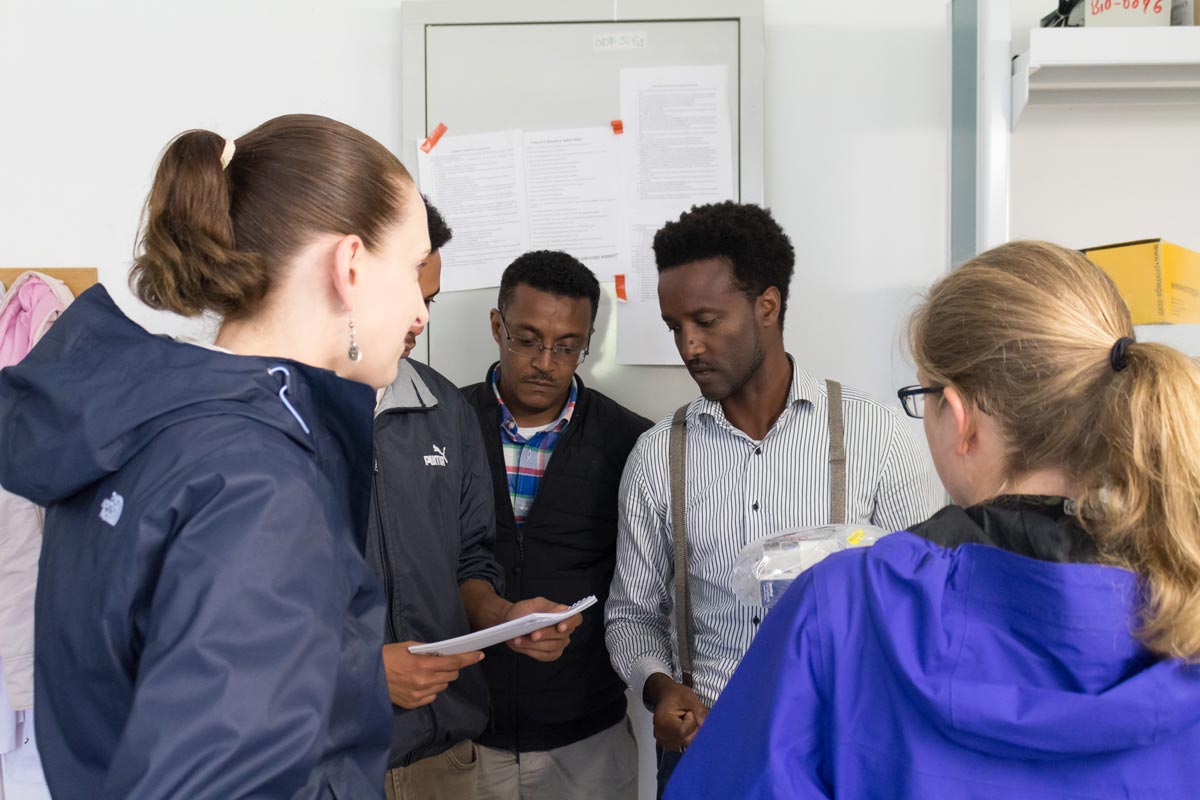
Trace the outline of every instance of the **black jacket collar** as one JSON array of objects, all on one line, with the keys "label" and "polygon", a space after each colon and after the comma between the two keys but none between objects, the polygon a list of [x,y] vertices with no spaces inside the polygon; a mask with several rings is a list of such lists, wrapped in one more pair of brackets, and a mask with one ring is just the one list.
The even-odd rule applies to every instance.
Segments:
[{"label": "black jacket collar", "polygon": [[1000,496],[984,504],[969,507],[947,506],[927,521],[911,528],[911,532],[944,547],[953,547],[970,543],[988,544],[1019,555],[1046,561],[1064,563],[1095,563],[1100,559],[1096,542],[1080,525],[1074,514],[1074,502],[1059,496]]}]

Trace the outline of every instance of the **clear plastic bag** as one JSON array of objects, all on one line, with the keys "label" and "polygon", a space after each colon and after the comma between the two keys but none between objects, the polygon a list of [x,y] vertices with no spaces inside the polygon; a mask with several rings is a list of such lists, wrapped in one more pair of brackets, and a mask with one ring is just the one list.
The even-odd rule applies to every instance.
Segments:
[{"label": "clear plastic bag", "polygon": [[776,604],[793,581],[804,571],[833,553],[849,548],[870,546],[887,533],[873,526],[841,524],[783,532],[752,542],[741,550],[735,562],[732,574],[732,584],[738,600],[748,606],[769,608]]}]

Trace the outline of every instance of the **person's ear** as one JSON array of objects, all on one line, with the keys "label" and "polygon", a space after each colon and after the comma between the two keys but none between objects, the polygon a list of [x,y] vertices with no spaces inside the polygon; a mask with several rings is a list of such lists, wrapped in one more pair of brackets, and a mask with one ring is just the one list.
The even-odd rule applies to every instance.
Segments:
[{"label": "person's ear", "polygon": [[500,313],[497,309],[490,310],[490,322],[493,339],[498,344],[502,344],[502,325]]},{"label": "person's ear", "polygon": [[953,387],[946,387],[942,392],[943,401],[946,408],[951,414],[954,422],[955,442],[955,453],[961,457],[965,456],[973,450],[978,444],[978,433],[975,421],[976,410],[967,404],[961,394]]},{"label": "person's ear", "polygon": [[361,257],[366,251],[364,243],[358,235],[347,235],[340,238],[334,245],[330,267],[332,283],[335,293],[341,302],[344,311],[353,311],[354,290],[361,279]]},{"label": "person's ear", "polygon": [[760,324],[764,327],[777,326],[782,305],[781,295],[777,287],[770,286],[755,300],[755,310]]}]

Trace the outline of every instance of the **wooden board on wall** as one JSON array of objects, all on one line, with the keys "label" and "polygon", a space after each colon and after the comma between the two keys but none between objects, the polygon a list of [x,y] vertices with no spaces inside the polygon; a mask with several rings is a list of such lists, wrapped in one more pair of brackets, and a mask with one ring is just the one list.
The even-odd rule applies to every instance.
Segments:
[{"label": "wooden board on wall", "polygon": [[98,282],[98,269],[92,268],[0,268],[0,281],[6,288],[11,286],[19,276],[29,271],[35,271],[64,282],[73,295],[77,297],[86,290]]}]

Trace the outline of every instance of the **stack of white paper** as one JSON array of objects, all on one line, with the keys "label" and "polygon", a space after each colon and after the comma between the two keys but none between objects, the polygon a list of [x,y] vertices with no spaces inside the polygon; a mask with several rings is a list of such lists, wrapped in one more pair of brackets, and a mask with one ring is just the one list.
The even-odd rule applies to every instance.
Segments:
[{"label": "stack of white paper", "polygon": [[410,646],[410,652],[416,654],[455,655],[481,649],[517,638],[564,621],[597,603],[597,598],[593,595],[580,600],[565,611],[556,613],[535,613],[466,635],[434,643]]}]

